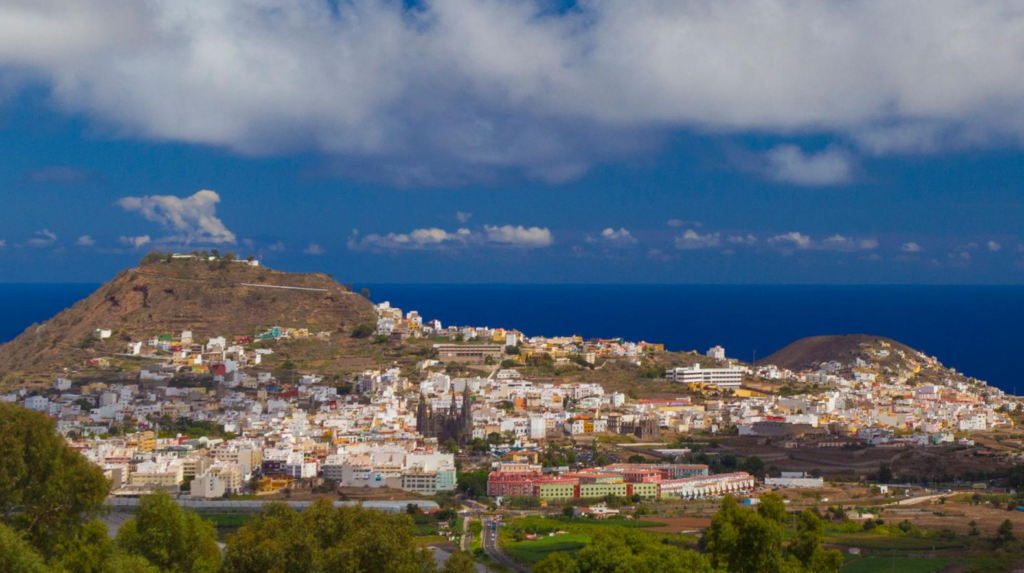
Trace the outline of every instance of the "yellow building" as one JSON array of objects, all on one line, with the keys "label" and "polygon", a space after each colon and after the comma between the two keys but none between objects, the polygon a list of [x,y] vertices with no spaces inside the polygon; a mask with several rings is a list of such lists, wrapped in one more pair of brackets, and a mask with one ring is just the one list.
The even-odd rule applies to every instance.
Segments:
[{"label": "yellow building", "polygon": [[582,484],[579,486],[580,490],[580,498],[597,498],[604,497],[608,495],[613,495],[617,497],[625,497],[627,494],[627,484],[621,483],[598,483]]},{"label": "yellow building", "polygon": [[575,484],[571,483],[543,483],[536,486],[536,497],[543,500],[561,500],[572,499],[574,495]]},{"label": "yellow building", "polygon": [[642,498],[647,499],[658,499],[659,491],[658,483],[631,483],[633,495],[638,495]]}]

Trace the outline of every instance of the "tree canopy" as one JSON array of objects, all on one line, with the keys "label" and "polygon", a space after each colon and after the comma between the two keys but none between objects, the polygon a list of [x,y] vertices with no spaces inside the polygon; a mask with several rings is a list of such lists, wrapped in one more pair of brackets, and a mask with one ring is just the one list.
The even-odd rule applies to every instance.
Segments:
[{"label": "tree canopy", "polygon": [[232,573],[304,571],[310,572],[327,571],[349,572],[382,571],[401,573],[417,573],[436,570],[436,565],[432,555],[416,546],[413,540],[413,522],[407,514],[391,514],[354,507],[335,507],[330,500],[320,499],[301,513],[284,504],[270,503],[262,513],[229,538],[224,561],[224,570]]},{"label": "tree canopy", "polygon": [[63,438],[56,432],[53,422],[43,415],[10,404],[0,403],[0,522],[12,529],[42,555],[53,555],[73,544],[82,526],[98,515],[108,491],[108,484],[101,469],[67,446]]},{"label": "tree canopy", "polygon": [[150,563],[164,570],[185,573],[204,573],[217,571],[220,567],[220,553],[216,541],[216,532],[212,523],[201,519],[196,513],[182,509],[163,491],[142,498],[137,515],[122,524],[115,540],[116,545],[127,553],[143,557]]}]

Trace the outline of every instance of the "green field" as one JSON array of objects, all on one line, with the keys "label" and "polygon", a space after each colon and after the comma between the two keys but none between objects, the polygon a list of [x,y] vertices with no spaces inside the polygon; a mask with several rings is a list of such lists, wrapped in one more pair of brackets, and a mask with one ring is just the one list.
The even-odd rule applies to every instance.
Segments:
[{"label": "green field", "polygon": [[549,537],[544,537],[539,539],[512,543],[508,545],[508,552],[512,558],[523,563],[532,564],[539,562],[552,553],[563,552],[574,556],[577,552],[591,542],[591,538],[585,535],[573,534],[566,534]]},{"label": "green field", "polygon": [[826,537],[825,544],[875,550],[936,550],[960,548],[965,546],[964,541],[934,539],[906,536],[891,536],[877,535],[870,533],[853,533],[849,534],[840,534]]},{"label": "green field", "polygon": [[842,567],[842,573],[888,573],[892,571],[903,573],[930,573],[941,569],[949,565],[953,560],[940,558],[932,559],[919,559],[898,557],[894,558],[882,556],[868,556],[852,560]]},{"label": "green field", "polygon": [[235,533],[241,527],[245,525],[258,514],[252,513],[226,513],[222,514],[199,514],[202,519],[213,523],[217,531],[217,536],[219,540],[224,541],[228,535]]}]

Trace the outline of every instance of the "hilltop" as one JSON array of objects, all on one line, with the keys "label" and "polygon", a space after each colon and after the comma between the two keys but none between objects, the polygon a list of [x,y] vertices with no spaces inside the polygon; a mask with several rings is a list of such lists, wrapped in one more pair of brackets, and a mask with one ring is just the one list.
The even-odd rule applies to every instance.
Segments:
[{"label": "hilltop", "polygon": [[850,372],[859,358],[867,367],[860,370],[872,370],[882,374],[898,376],[902,373],[905,378],[913,378],[916,383],[940,383],[945,380],[966,381],[970,379],[921,352],[895,340],[886,337],[860,334],[807,337],[796,341],[760,361],[765,364],[772,364],[798,372],[818,369],[823,363],[832,362],[842,363],[842,372]]},{"label": "hilltop", "polygon": [[880,343],[886,343],[896,350],[901,350],[906,353],[916,355],[917,351],[901,343],[885,337],[860,334],[850,334],[846,335],[829,335],[806,337],[792,343],[759,361],[759,363],[772,364],[795,371],[801,371],[815,368],[823,362],[834,361],[849,364],[857,357],[864,357],[866,347],[876,346]]},{"label": "hilltop", "polygon": [[[123,353],[127,342],[190,329],[197,340],[214,336],[251,335],[258,329],[276,326],[308,329],[312,331],[347,332],[355,325],[374,321],[372,303],[325,274],[315,273],[304,274],[283,272],[235,260],[170,259],[150,254],[136,268],[125,270],[84,299],[44,323],[33,325],[12,341],[0,347],[0,381],[49,377],[63,369],[81,366],[88,358]],[[113,331],[109,339],[97,340],[93,333],[98,329]]]}]

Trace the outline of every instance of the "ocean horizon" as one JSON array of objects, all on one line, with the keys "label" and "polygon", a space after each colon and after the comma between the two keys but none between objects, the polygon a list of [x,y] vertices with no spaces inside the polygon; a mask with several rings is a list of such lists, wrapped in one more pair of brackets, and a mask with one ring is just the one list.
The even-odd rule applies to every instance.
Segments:
[{"label": "ocean horizon", "polygon": [[[577,335],[664,343],[667,349],[705,351],[713,345],[724,345],[728,356],[747,361],[763,358],[801,337],[831,334],[868,334],[892,338],[938,358],[944,364],[1014,394],[1023,377],[1017,359],[1024,350],[1024,286],[906,285],[677,285],[593,284],[365,284],[374,302],[388,301],[404,310],[418,310],[425,319],[439,319],[446,326],[451,324],[513,328],[530,335]],[[101,286],[94,283],[0,283],[0,343],[11,340],[32,324],[47,320]]]}]

